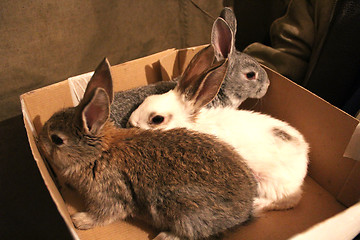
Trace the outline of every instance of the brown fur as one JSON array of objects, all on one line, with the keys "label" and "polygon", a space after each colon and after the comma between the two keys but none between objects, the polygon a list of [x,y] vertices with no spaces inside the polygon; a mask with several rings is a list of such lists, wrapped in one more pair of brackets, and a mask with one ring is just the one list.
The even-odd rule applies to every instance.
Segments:
[{"label": "brown fur", "polygon": [[[218,234],[247,220],[251,216],[253,208],[253,200],[256,196],[256,182],[251,171],[233,148],[212,136],[183,129],[176,129],[165,131],[157,130],[121,129],[115,128],[113,123],[108,120],[109,99],[104,89],[96,87],[95,91],[87,88],[85,102],[81,102],[78,107],[64,110],[53,115],[45,124],[39,138],[40,147],[50,161],[70,184],[81,193],[87,205],[87,212],[75,213],[72,218],[76,228],[86,229],[105,224],[131,216],[145,219],[162,232],[157,239],[164,237],[168,239],[195,239],[204,238]],[[58,142],[53,140],[55,135],[63,141]]]},{"label": "brown fur", "polygon": [[[256,192],[256,184],[251,172],[246,166],[240,156],[235,153],[231,147],[214,139],[208,135],[188,131],[184,129],[176,129],[165,132],[159,131],[146,131],[138,129],[116,129],[111,122],[107,122],[99,134],[89,147],[82,139],[78,144],[84,148],[80,152],[78,146],[69,146],[69,149],[54,149],[55,154],[48,159],[57,166],[63,166],[60,170],[66,180],[82,194],[87,203],[89,213],[94,222],[89,225],[96,225],[111,222],[117,219],[124,219],[128,216],[137,217],[144,215],[150,220],[153,225],[161,230],[170,230],[183,237],[203,237],[215,234],[242,223],[250,217],[252,210],[252,202]],[[40,139],[42,145],[51,145],[50,141],[47,137],[52,132],[42,132]],[[54,124],[64,131],[63,126],[50,120],[43,129],[47,129],[49,124]],[[181,231],[177,230],[177,225],[186,224]],[[202,219],[209,221],[209,226],[200,226],[204,223]],[[72,131],[76,126],[70,126],[68,130]],[[61,163],[64,159],[67,164]],[[88,139],[84,134],[83,139]]]}]

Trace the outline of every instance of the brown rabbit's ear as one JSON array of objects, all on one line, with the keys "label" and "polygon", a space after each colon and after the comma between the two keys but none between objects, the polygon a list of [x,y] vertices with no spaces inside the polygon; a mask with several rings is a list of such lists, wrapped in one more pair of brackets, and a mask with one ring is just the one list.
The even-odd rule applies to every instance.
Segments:
[{"label": "brown rabbit's ear", "polygon": [[224,19],[229,26],[232,31],[234,36],[235,36],[237,29],[237,22],[236,17],[234,13],[231,8],[227,7],[226,7],[221,11],[220,16],[220,17]]},{"label": "brown rabbit's ear", "polygon": [[198,83],[197,79],[206,71],[211,67],[214,61],[214,51],[213,47],[210,45],[200,51],[194,56],[185,70],[177,84],[176,89],[178,91],[182,94],[188,95],[189,89],[194,89],[193,85]]},{"label": "brown rabbit's ear", "polygon": [[228,57],[228,56],[231,52],[234,46],[234,35],[230,27],[227,23],[223,18],[219,17],[215,21],[213,25],[211,37],[211,44],[213,45],[215,53],[215,56],[218,61]]},{"label": "brown rabbit's ear", "polygon": [[110,69],[110,65],[107,59],[108,58],[104,58],[102,62],[98,65],[86,88],[83,99],[86,103],[91,96],[92,98],[93,91],[95,91],[95,89],[100,88],[104,89],[109,97],[110,103],[111,104],[113,100],[113,84]]},{"label": "brown rabbit's ear", "polygon": [[109,98],[106,92],[103,88],[97,88],[87,104],[83,108],[81,114],[82,121],[84,128],[85,132],[95,135],[103,126],[109,117],[110,109],[110,105]]},{"label": "brown rabbit's ear", "polygon": [[193,102],[194,100],[194,106],[195,110],[199,110],[200,109],[209,103],[215,98],[219,91],[224,80],[228,67],[228,59],[225,59],[218,64],[214,66],[214,68],[209,71],[202,80],[201,84],[198,89],[194,97]]}]

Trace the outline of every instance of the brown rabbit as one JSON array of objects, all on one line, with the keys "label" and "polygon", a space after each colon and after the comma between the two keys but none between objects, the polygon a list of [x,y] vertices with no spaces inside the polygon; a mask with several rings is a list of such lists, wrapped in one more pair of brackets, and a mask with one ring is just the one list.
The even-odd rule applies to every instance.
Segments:
[{"label": "brown rabbit", "polygon": [[250,218],[253,210],[253,200],[256,196],[256,182],[252,173],[239,155],[228,145],[209,135],[190,131],[181,128],[166,131],[158,130],[124,129],[116,128],[109,118],[110,105],[113,97],[112,82],[109,63],[105,59],[97,68],[87,87],[84,97],[77,107],[69,108],[54,114],[45,124],[39,138],[39,146],[50,162],[66,180],[70,184],[81,194],[86,203],[87,211],[74,214],[71,218],[78,229],[87,229],[129,217],[140,218],[146,220],[161,232],[155,239],[201,239],[220,234],[226,230],[242,223]]}]

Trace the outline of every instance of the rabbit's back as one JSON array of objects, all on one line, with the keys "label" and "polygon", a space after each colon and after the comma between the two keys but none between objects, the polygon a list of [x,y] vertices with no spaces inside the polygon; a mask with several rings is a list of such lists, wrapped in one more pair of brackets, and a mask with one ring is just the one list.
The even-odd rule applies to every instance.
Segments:
[{"label": "rabbit's back", "polygon": [[[152,183],[154,187],[158,186],[167,185],[171,183],[182,184],[195,184],[208,187],[225,187],[232,190],[238,189],[240,183],[244,183],[243,192],[248,190],[251,194],[251,187],[255,182],[251,171],[241,157],[231,146],[211,135],[187,130],[183,128],[177,128],[169,130],[149,130],[131,129],[136,133],[131,137],[126,137],[120,141],[115,138],[112,140],[117,142],[117,151],[122,151],[121,155],[130,157],[126,161],[125,167],[135,175],[138,184],[146,186]],[[127,129],[120,129],[126,131],[130,131]]]},{"label": "rabbit's back", "polygon": [[[163,180],[168,179],[170,177],[184,181],[205,181],[205,183],[213,178],[213,174],[224,175],[219,177],[224,178],[225,182],[229,174],[234,177],[238,174],[231,170],[235,168],[241,168],[248,173],[245,174],[251,176],[251,173],[244,161],[234,150],[231,146],[219,140],[214,136],[202,133],[187,130],[183,128],[176,128],[169,130],[152,130],[150,131],[136,130],[138,133],[132,138],[125,139],[126,144],[130,146],[132,151],[137,151],[146,158],[134,160],[134,165],[139,166],[139,168],[148,166],[154,168],[152,173],[148,172],[152,178],[159,178],[164,174],[160,175],[154,170],[162,170],[167,172],[172,176],[165,176]],[[195,176],[190,174],[194,172],[198,173]],[[186,175],[180,171],[185,170]],[[244,177],[242,173],[238,177]]]},{"label": "rabbit's back", "polygon": [[[215,108],[213,109],[202,109],[191,129],[202,132],[215,135],[230,144],[245,158],[252,169],[258,169],[265,163],[275,165],[277,169],[281,171],[284,167],[288,171],[294,168],[294,174],[299,175],[295,172],[302,168],[301,174],[302,178],[306,171],[307,165],[308,144],[301,133],[287,123],[267,115],[245,110],[236,110],[228,108]],[[269,172],[265,168],[263,172]]]},{"label": "rabbit's back", "polygon": [[[180,129],[172,129],[165,132],[160,130],[147,131],[135,130],[140,132],[130,138],[126,138],[118,147],[125,159],[121,160],[122,164],[122,172],[126,175],[134,195],[139,203],[140,212],[146,212],[156,227],[161,228],[167,227],[179,235],[188,237],[193,236],[200,237],[209,236],[240,224],[249,219],[253,211],[253,201],[257,194],[257,184],[251,171],[240,156],[228,145],[209,135]],[[125,148],[123,143],[130,147]]]}]

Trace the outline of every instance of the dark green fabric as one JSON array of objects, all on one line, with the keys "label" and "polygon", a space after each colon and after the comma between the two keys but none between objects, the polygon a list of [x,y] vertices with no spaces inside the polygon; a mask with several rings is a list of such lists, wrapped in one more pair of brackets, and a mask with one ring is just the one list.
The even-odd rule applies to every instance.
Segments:
[{"label": "dark green fabric", "polygon": [[6,0],[0,2],[0,110],[0,121],[11,117],[20,114],[19,94],[66,79],[69,77],[94,70],[103,57],[107,56],[112,65],[141,57],[170,48],[180,48],[209,43],[211,28],[213,20],[197,8],[194,3],[214,17],[218,16],[223,6],[221,0],[212,1],[202,0],[193,1],[185,0],[170,0],[166,1],[158,0],[93,0],[89,1],[79,0],[72,0],[58,1],[52,0],[34,1]]},{"label": "dark green fabric", "polygon": [[282,17],[277,19],[271,24],[270,33],[270,45],[257,42],[251,44],[244,49],[245,52],[254,57],[260,62],[300,84],[303,82],[310,60],[315,58],[311,57],[317,52],[313,49],[319,49],[326,35],[334,5],[335,0],[290,0],[286,14]]},{"label": "dark green fabric", "polygon": [[269,34],[270,27],[273,22],[277,19],[285,14],[290,0],[258,0],[254,1],[250,0],[236,0],[233,5],[234,11],[238,21],[237,24],[236,42],[236,46],[238,50],[242,51],[250,44],[256,42],[260,42],[266,45],[271,45]]}]

